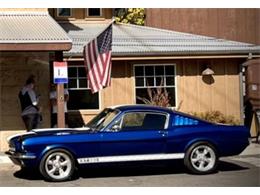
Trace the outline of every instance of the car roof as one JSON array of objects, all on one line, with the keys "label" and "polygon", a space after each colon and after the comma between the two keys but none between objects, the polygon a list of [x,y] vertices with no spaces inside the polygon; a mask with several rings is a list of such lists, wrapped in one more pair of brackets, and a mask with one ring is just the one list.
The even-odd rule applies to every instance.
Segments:
[{"label": "car roof", "polygon": [[109,107],[112,109],[117,109],[123,112],[126,111],[142,110],[147,111],[145,110],[161,112],[165,112],[169,114],[176,114],[192,118],[200,121],[206,123],[210,123],[210,122],[197,117],[189,114],[174,110],[174,109],[163,107],[152,105],[141,104],[139,105],[120,105]]},{"label": "car roof", "polygon": [[121,111],[125,111],[138,110],[148,110],[162,112],[173,113],[173,110],[172,109],[158,106],[150,105],[121,105],[117,106],[111,107],[113,109],[117,109]]}]

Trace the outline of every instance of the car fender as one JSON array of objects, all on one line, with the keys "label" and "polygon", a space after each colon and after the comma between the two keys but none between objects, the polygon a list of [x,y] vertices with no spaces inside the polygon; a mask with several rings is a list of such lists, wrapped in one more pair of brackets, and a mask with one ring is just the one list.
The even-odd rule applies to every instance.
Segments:
[{"label": "car fender", "polygon": [[49,145],[44,148],[38,157],[38,162],[39,164],[41,160],[46,153],[52,150],[57,149],[62,149],[67,151],[70,152],[70,153],[74,158],[76,165],[77,163],[76,153],[69,147],[65,146],[61,144],[56,144],[54,145]]},{"label": "car fender", "polygon": [[193,139],[189,141],[186,145],[184,149],[185,154],[187,150],[194,144],[200,142],[206,142],[212,145],[215,149],[218,154],[218,147],[217,147],[218,145],[216,141],[212,139],[206,138],[195,138],[197,139]]}]

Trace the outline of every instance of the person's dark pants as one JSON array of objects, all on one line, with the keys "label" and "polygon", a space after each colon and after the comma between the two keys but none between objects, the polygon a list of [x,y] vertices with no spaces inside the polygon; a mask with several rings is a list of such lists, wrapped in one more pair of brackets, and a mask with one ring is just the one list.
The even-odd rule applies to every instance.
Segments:
[{"label": "person's dark pants", "polygon": [[39,124],[39,114],[30,114],[22,116],[23,121],[26,127],[27,131],[29,131],[33,129],[37,129]]},{"label": "person's dark pants", "polygon": [[[52,113],[51,116],[51,125],[52,129],[56,124],[57,127],[57,113]],[[65,112],[65,124],[69,125],[68,124],[68,114],[69,113]]]}]

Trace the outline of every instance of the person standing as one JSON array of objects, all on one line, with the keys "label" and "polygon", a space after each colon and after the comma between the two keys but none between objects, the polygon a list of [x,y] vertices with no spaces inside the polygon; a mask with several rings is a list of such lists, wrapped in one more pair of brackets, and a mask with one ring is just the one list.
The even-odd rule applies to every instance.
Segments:
[{"label": "person standing", "polygon": [[[51,122],[51,127],[53,128],[57,126],[57,95],[56,86],[55,84],[51,84],[50,99],[52,107]],[[64,88],[64,105],[65,119],[65,123],[67,127],[68,125],[68,118],[67,107],[67,103],[69,99],[69,93],[67,88]]]},{"label": "person standing", "polygon": [[27,130],[28,131],[32,130],[33,129],[37,129],[39,125],[41,119],[40,115],[39,106],[38,108],[39,100],[39,96],[36,96],[36,94],[34,90],[35,86],[35,77],[36,76],[32,75],[28,77],[24,86],[20,91],[19,93],[19,97],[21,108],[21,116]]}]

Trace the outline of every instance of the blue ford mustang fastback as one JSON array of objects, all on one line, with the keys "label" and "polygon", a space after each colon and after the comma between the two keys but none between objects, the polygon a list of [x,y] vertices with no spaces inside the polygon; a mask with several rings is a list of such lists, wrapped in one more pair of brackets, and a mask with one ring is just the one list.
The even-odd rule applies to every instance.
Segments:
[{"label": "blue ford mustang fastback", "polygon": [[45,129],[33,130],[30,132],[13,136],[8,139],[10,149],[6,153],[14,163],[19,165],[23,168],[36,168],[45,179],[53,181],[61,181],[68,180],[73,174],[75,169],[91,163],[102,163],[119,162],[160,160],[183,159],[184,164],[191,173],[202,174],[212,173],[216,168],[219,157],[234,155],[240,154],[249,144],[249,130],[242,126],[231,126],[211,123],[167,108],[141,105],[133,105],[131,106],[121,106],[106,108],[92,120],[84,128],[74,129],[67,128],[61,129]]}]

